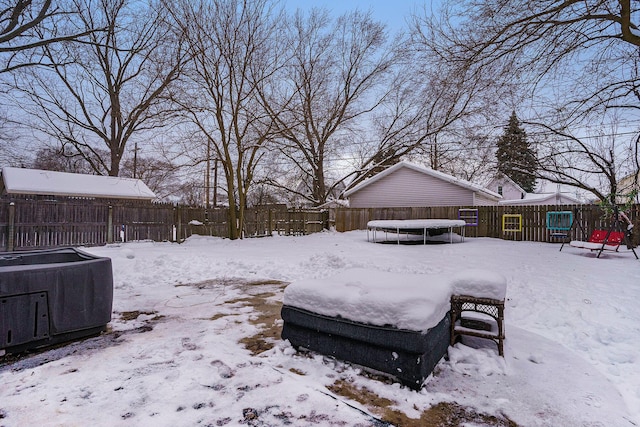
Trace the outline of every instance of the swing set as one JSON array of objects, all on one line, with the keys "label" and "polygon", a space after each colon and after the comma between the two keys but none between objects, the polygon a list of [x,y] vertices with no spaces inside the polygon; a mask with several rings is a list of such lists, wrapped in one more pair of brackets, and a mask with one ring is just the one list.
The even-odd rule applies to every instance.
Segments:
[{"label": "swing set", "polygon": [[[621,244],[625,243],[628,249],[631,249],[636,259],[639,259],[632,242],[633,224],[626,214],[620,211],[618,206],[614,205],[613,210],[612,221],[608,229],[595,229],[587,240],[573,240],[569,242],[569,245],[576,248],[585,249],[598,252],[596,257],[599,258],[603,251],[609,251],[618,252]],[[581,231],[583,237],[587,235],[580,222],[576,220],[578,212],[576,208],[575,212],[564,211],[560,212],[547,212],[547,227],[551,233],[551,237],[562,237],[565,239],[559,251],[563,251],[562,250],[573,229],[576,225]]]}]

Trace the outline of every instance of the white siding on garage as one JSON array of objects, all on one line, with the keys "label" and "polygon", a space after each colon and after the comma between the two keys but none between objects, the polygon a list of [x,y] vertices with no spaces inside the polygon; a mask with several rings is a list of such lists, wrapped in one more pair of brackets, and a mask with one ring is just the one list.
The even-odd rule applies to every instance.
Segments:
[{"label": "white siding on garage", "polygon": [[489,198],[478,192],[476,192],[474,196],[474,201],[473,206],[494,206],[498,203],[494,200]]},{"label": "white siding on garage", "polygon": [[474,191],[422,173],[407,167],[403,167],[396,170],[384,178],[370,184],[349,196],[350,208],[403,207],[446,206],[461,206],[474,205]]}]

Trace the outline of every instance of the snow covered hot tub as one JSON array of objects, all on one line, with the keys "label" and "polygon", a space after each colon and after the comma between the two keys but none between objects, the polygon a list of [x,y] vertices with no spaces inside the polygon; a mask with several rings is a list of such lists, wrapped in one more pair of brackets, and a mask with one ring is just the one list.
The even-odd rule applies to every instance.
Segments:
[{"label": "snow covered hot tub", "polygon": [[450,308],[451,286],[445,277],[433,275],[414,275],[355,269],[351,269],[329,278],[304,280],[292,283],[285,289],[282,316],[284,321],[282,338],[289,340],[294,347],[300,347],[347,361],[394,376],[404,384],[414,389],[420,389],[422,384],[442,357],[446,354],[450,339]]},{"label": "snow covered hot tub", "polygon": [[105,330],[111,319],[113,292],[113,278],[110,258],[94,256],[73,248],[52,249],[54,250],[0,253],[0,355],[6,352],[17,352],[87,336],[93,335]]}]

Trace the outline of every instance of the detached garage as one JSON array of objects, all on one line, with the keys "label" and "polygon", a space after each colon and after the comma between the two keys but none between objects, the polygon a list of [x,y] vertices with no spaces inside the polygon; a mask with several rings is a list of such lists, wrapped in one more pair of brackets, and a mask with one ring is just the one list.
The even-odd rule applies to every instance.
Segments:
[{"label": "detached garage", "polygon": [[433,206],[477,206],[496,205],[503,198],[498,194],[467,181],[459,179],[450,175],[408,162],[401,162],[372,177],[349,190],[343,194],[349,201],[349,207],[354,208],[416,207]]}]

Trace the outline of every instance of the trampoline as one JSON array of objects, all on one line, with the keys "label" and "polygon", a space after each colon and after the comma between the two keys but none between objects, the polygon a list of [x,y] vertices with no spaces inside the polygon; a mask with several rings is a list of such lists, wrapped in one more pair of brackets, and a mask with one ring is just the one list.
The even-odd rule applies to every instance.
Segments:
[{"label": "trampoline", "polygon": [[[448,232],[448,243],[454,243],[454,229],[457,228],[461,237],[460,241],[464,241],[466,220],[434,219],[414,219],[412,220],[375,220],[367,222],[367,240],[374,242],[385,242],[389,241],[388,234],[392,232],[396,236],[395,240],[397,244],[407,241],[416,241],[410,238],[414,236],[421,236],[423,244],[434,241],[443,242],[447,242],[447,239],[437,239],[437,236],[441,236]],[[384,232],[384,240],[378,240],[378,232]],[[405,239],[401,240],[401,235],[405,235]]]}]

